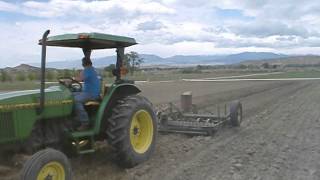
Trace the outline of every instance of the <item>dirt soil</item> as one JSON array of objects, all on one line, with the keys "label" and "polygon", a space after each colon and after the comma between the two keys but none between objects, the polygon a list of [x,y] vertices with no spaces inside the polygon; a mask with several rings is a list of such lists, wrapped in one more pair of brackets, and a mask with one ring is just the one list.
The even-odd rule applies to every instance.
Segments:
[{"label": "dirt soil", "polygon": [[[294,82],[201,82],[178,82],[156,83],[144,83],[140,85],[144,93],[158,108],[161,104],[173,101],[178,101],[182,92],[192,90],[194,97],[194,103],[200,107],[209,110],[214,110],[216,104],[223,104],[239,98],[243,104],[244,120],[240,128],[224,127],[211,137],[192,136],[173,134],[165,135],[159,134],[156,151],[150,160],[132,169],[122,169],[117,166],[110,148],[106,144],[95,154],[78,157],[71,160],[74,172],[74,179],[81,180],[132,180],[136,179],[147,180],[196,180],[200,179],[217,180],[293,180],[320,180],[320,95],[320,82]],[[13,176],[17,168],[13,169],[10,175],[3,175],[0,167],[0,179],[17,179],[17,175]]]}]

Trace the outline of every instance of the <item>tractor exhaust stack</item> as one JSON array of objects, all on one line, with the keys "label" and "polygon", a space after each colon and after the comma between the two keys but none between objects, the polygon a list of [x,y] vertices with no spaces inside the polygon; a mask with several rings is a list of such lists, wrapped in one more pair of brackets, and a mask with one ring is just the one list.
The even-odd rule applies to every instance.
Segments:
[{"label": "tractor exhaust stack", "polygon": [[45,68],[46,62],[46,44],[47,38],[50,32],[50,30],[47,30],[43,35],[41,42],[42,46],[41,63],[41,79],[40,96],[40,105],[38,113],[41,114],[43,112],[45,103],[45,72],[46,66]]}]

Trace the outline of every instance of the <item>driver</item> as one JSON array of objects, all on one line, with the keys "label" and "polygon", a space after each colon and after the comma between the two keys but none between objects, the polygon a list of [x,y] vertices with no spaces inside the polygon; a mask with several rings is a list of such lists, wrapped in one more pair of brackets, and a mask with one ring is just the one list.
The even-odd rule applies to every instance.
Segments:
[{"label": "driver", "polygon": [[83,92],[74,92],[74,98],[75,102],[74,104],[74,108],[76,115],[76,119],[80,121],[81,125],[76,129],[79,131],[85,130],[89,128],[89,118],[87,113],[85,109],[84,108],[84,103],[85,103],[91,100],[95,100],[99,99],[100,93],[100,82],[97,73],[92,65],[90,58],[84,57],[82,60],[82,65],[84,69],[76,78],[75,76],[75,80],[80,82],[84,81],[84,87],[82,91]]}]

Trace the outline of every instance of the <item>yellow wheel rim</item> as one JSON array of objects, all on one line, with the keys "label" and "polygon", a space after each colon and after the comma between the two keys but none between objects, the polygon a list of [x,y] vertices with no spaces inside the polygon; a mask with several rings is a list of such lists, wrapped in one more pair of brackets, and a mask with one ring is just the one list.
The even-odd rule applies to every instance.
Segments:
[{"label": "yellow wheel rim", "polygon": [[151,115],[146,111],[144,110],[140,110],[136,112],[132,118],[130,130],[130,138],[131,144],[135,152],[142,154],[146,152],[149,148],[152,143],[153,139],[153,123]]},{"label": "yellow wheel rim", "polygon": [[38,175],[37,180],[65,180],[65,169],[64,171],[63,165],[57,162],[51,162],[43,166]]}]

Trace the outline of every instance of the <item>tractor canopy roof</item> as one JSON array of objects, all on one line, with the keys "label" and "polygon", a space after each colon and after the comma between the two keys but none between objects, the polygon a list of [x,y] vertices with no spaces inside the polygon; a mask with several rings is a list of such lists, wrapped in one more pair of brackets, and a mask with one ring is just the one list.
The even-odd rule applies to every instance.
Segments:
[{"label": "tractor canopy roof", "polygon": [[[126,47],[131,46],[137,44],[134,38],[132,38],[107,34],[97,33],[80,33],[78,34],[67,34],[52,36],[47,38],[47,42],[46,45],[49,46],[70,47],[75,47],[85,49],[106,49],[115,48]],[[39,40],[39,44],[41,45],[43,41]]]}]

